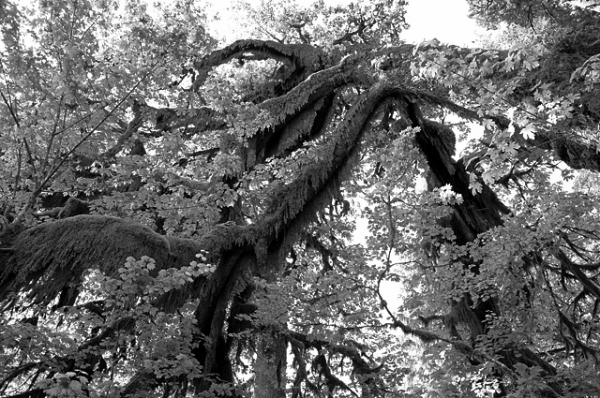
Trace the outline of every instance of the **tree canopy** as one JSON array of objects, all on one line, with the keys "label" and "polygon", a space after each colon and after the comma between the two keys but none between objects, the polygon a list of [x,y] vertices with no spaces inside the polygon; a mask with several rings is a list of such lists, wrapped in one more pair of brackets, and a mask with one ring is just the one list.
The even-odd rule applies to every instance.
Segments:
[{"label": "tree canopy", "polygon": [[7,397],[498,397],[584,397],[600,395],[600,215],[598,211],[600,158],[600,6],[592,1],[469,1],[473,18],[498,32],[473,49],[444,44],[443,38],[415,45],[402,42],[406,1],[371,0],[330,7],[322,1],[309,5],[267,0],[256,6],[240,3],[248,30],[246,38],[223,45],[209,35],[203,6],[191,0],[178,0],[164,6],[136,0],[70,0],[22,2],[0,1],[0,312],[0,395]]}]

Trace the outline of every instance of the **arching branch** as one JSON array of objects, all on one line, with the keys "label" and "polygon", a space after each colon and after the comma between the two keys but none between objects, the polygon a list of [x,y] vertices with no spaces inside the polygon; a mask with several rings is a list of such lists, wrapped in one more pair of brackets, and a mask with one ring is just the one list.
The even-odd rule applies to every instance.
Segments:
[{"label": "arching branch", "polygon": [[300,70],[301,74],[294,80],[300,81],[302,77],[307,75],[321,68],[323,62],[321,58],[323,54],[321,50],[306,44],[284,44],[274,41],[250,40],[239,40],[224,48],[213,52],[207,56],[195,62],[194,67],[197,74],[194,84],[195,91],[203,84],[212,68],[225,63],[235,58],[245,58],[248,54],[257,55],[264,59],[271,59],[291,65],[293,70]]}]

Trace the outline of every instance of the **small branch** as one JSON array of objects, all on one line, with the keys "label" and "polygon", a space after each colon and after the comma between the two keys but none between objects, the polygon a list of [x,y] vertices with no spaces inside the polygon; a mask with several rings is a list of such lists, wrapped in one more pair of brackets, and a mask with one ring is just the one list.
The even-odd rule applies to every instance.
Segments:
[{"label": "small branch", "polygon": [[14,369],[2,380],[0,380],[0,391],[4,390],[4,389],[11,381],[29,371],[43,365],[41,362],[31,362],[19,366]]},{"label": "small branch", "polygon": [[35,164],[35,161],[33,157],[32,152],[29,146],[28,142],[26,138],[23,138],[23,141],[26,149],[27,155],[28,153],[29,162],[32,168],[33,172],[34,175],[37,176],[37,172]]},{"label": "small branch", "polygon": [[142,114],[140,110],[140,104],[134,101],[133,108],[134,118],[128,124],[126,129],[118,139],[114,146],[106,151],[102,158],[108,159],[112,158],[120,151],[127,140],[138,130],[141,125],[143,121]]},{"label": "small branch", "polygon": [[156,61],[152,68],[143,76],[138,81],[127,93],[113,108],[110,112],[101,119],[91,131],[84,136],[78,143],[71,148],[53,168],[32,193],[28,202],[21,210],[15,219],[13,223],[19,223],[33,205],[36,199],[66,161],[82,144],[88,140],[109,117],[113,115],[116,110],[130,97],[140,84],[148,78],[154,71],[160,62],[161,61]]},{"label": "small branch", "polygon": [[49,156],[51,151],[54,139],[56,135],[56,130],[57,130],[60,117],[62,103],[64,96],[62,93],[59,102],[55,121],[51,135],[48,144],[45,156],[42,164],[41,175],[45,173],[47,168]]},{"label": "small branch", "polygon": [[0,94],[11,115],[16,125],[20,128],[20,125],[19,120],[15,112],[2,91],[0,89]]},{"label": "small branch", "polygon": [[556,254],[557,259],[560,261],[562,266],[572,272],[575,276],[580,282],[587,291],[598,299],[600,299],[600,287],[589,278],[577,265],[571,261],[568,257],[562,250],[558,250]]}]

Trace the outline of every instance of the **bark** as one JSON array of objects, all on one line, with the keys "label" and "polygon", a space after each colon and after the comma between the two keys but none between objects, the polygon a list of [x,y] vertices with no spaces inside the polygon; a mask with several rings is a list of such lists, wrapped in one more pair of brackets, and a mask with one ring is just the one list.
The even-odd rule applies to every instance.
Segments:
[{"label": "bark", "polygon": [[[302,229],[331,198],[358,160],[361,140],[381,107],[391,100],[402,104],[402,111],[412,126],[420,129],[415,141],[427,160],[432,175],[431,185],[436,187],[448,184],[463,197],[463,203],[455,206],[450,222],[457,244],[464,245],[475,240],[478,235],[502,224],[502,219],[509,211],[486,183],[479,194],[471,193],[469,177],[463,163],[454,161],[453,132],[441,125],[425,119],[418,108],[423,104],[441,106],[461,113],[462,109],[441,97],[405,87],[408,76],[391,75],[380,80],[365,71],[370,55],[358,54],[350,56],[336,65],[325,68],[321,50],[305,45],[288,46],[278,43],[249,40],[237,42],[195,63],[196,88],[203,84],[211,68],[234,58],[253,59],[263,57],[283,62],[281,82],[269,95],[274,97],[264,101],[257,97],[258,108],[272,115],[272,124],[254,133],[244,155],[247,172],[270,157],[286,157],[307,142],[322,136],[322,160],[305,166],[295,179],[273,190],[262,219],[254,225],[215,225],[209,233],[194,242],[181,242],[166,238],[107,217],[85,218],[90,222],[76,230],[66,227],[73,219],[36,227],[18,237],[10,236],[11,251],[0,252],[0,259],[8,258],[12,265],[7,279],[11,284],[19,276],[38,282],[51,264],[64,284],[75,282],[74,267],[97,261],[107,261],[106,267],[120,265],[121,258],[110,257],[115,263],[108,264],[106,252],[130,255],[150,250],[170,266],[193,259],[193,254],[206,249],[217,259],[218,267],[210,278],[197,281],[189,293],[201,302],[194,314],[199,329],[194,356],[204,367],[204,378],[199,382],[198,390],[205,391],[215,382],[234,382],[229,358],[231,345],[224,335],[227,311],[236,294],[245,288],[244,275],[273,275],[273,281],[281,272],[281,259]],[[285,396],[286,340],[273,328],[268,327],[259,334],[259,353],[256,366],[256,395],[260,397],[281,397]],[[541,133],[529,144],[554,151],[572,167],[600,168],[600,158],[595,151],[587,151],[576,141],[567,137],[562,141]],[[223,128],[222,117],[202,107],[181,120],[173,109],[152,110],[156,117],[156,128],[172,129],[192,124],[199,130]],[[474,303],[467,296],[454,307],[462,312],[474,338],[488,330],[485,316],[499,312],[493,299]],[[371,377],[377,369],[370,369],[355,349],[319,342],[321,346],[351,358],[357,373],[364,377],[364,396],[376,391]],[[554,368],[530,350],[513,347],[498,354],[509,369],[517,363],[539,366],[548,374],[554,374]],[[162,381],[153,374],[141,370],[121,392],[123,397],[149,392],[157,388]],[[353,105],[343,111],[339,120],[332,121],[340,88],[359,85]],[[121,228],[87,253],[76,239],[82,235],[93,237],[110,230],[106,223]],[[136,116],[109,155],[113,156],[140,126],[141,117],[136,110]],[[347,388],[328,368],[326,357],[318,357],[325,375],[333,387]],[[31,249],[36,233],[48,235],[44,254]],[[21,268],[15,258],[37,272],[31,275],[18,274]],[[298,335],[289,335],[305,347],[318,344]],[[293,346],[293,351],[306,374],[299,347]],[[122,247],[133,236],[140,239],[133,245]],[[477,270],[468,258],[464,258],[465,266]],[[466,110],[467,116],[477,118],[476,112]],[[403,46],[402,54],[412,49]],[[579,274],[579,279],[585,284],[587,280]],[[105,226],[92,229],[98,222]],[[53,295],[61,290],[54,286]],[[68,230],[72,239],[62,233]]]},{"label": "bark", "polygon": [[274,94],[279,95],[288,91],[315,71],[324,68],[325,61],[321,58],[325,55],[321,49],[305,44],[284,44],[273,41],[251,40],[239,40],[220,50],[216,51],[194,63],[195,74],[194,89],[198,88],[204,83],[213,67],[223,64],[234,58],[246,60],[274,59],[290,66],[280,78],[282,82]]},{"label": "bark", "polygon": [[285,337],[271,327],[267,327],[259,332],[257,352],[257,357],[255,367],[255,376],[254,385],[255,391],[254,398],[285,398],[287,355],[287,345]]},{"label": "bark", "polygon": [[[454,206],[451,224],[452,229],[456,237],[455,243],[462,246],[475,240],[479,234],[502,224],[502,216],[508,213],[508,208],[499,200],[490,187],[484,183],[481,193],[474,195],[469,186],[469,178],[462,162],[455,162],[452,158],[453,151],[449,150],[448,133],[442,125],[424,120],[416,103],[408,103],[407,111],[413,126],[420,128],[416,141],[426,158],[436,186],[450,184],[452,190],[462,196],[464,202]],[[460,321],[471,329],[472,345],[478,336],[489,331],[487,316],[500,314],[494,297],[474,303],[467,294],[463,300],[453,303],[454,311],[460,306]],[[556,375],[556,369],[546,361],[526,347],[509,346],[496,354],[500,356],[500,361],[510,369],[514,369],[515,364],[520,363],[529,366],[539,366],[546,375]],[[547,386],[547,396],[552,397],[560,395],[562,388],[558,383],[552,382]],[[478,274],[478,265],[467,257],[462,259],[466,269]],[[506,396],[506,391],[502,388],[498,396]]]}]

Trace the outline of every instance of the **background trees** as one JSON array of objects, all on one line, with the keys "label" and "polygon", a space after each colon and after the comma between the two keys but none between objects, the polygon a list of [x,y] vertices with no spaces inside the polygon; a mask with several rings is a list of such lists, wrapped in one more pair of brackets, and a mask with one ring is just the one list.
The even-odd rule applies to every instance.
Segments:
[{"label": "background trees", "polygon": [[595,174],[598,170],[598,13],[595,5],[552,2],[470,2],[478,18],[490,25],[504,24],[505,34],[484,49],[465,49],[433,42],[414,46],[398,41],[404,24],[403,3],[380,1],[331,9],[321,2],[307,8],[272,2],[247,11],[258,28],[253,37],[218,48],[202,27],[206,17],[191,1],[162,8],[136,3],[65,1],[24,6],[2,3],[2,175],[3,227],[0,239],[0,296],[3,312],[0,386],[5,396],[317,396],[584,396],[598,394],[598,222]]}]

